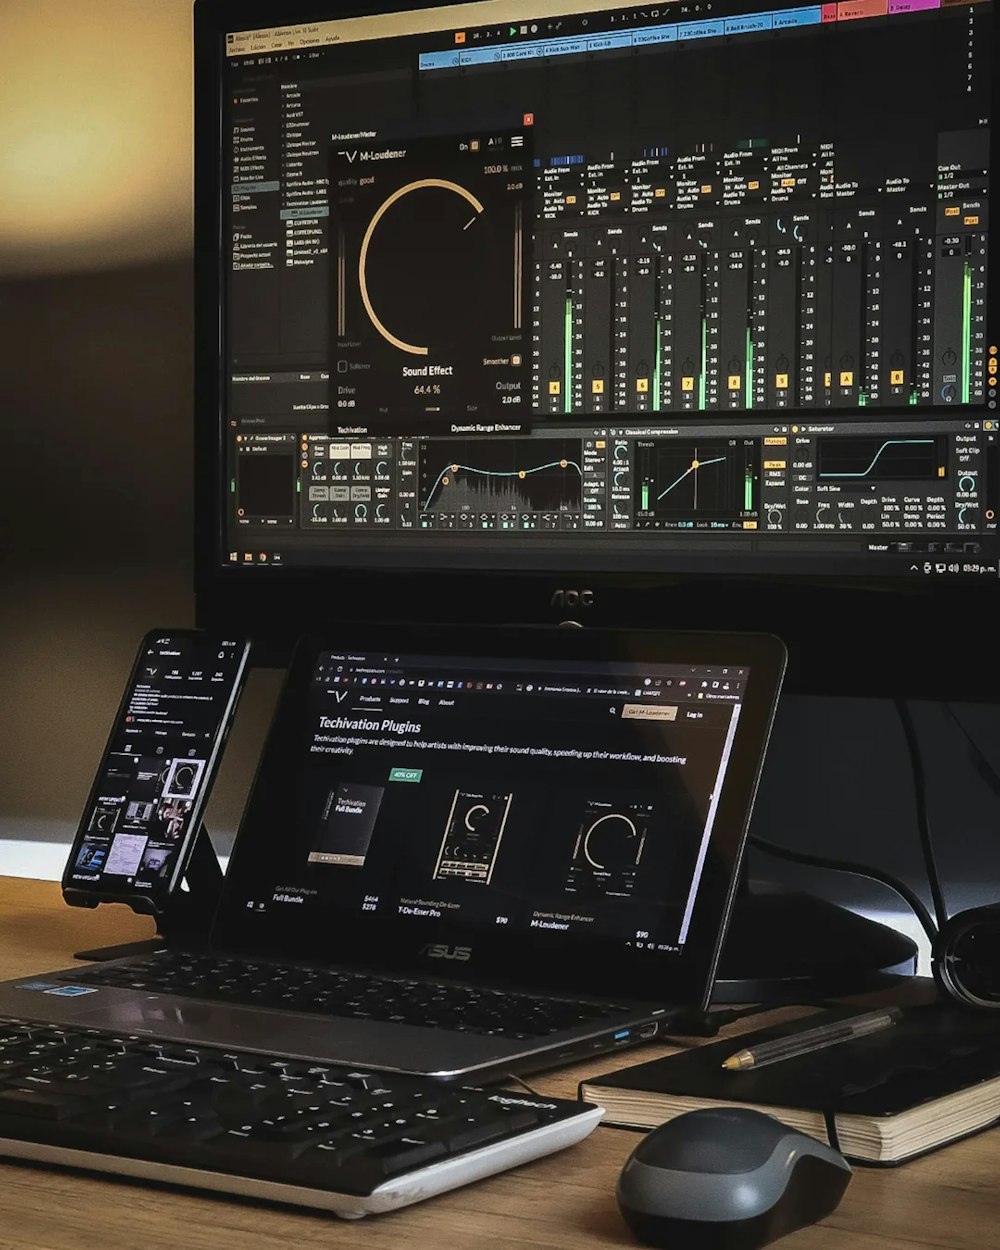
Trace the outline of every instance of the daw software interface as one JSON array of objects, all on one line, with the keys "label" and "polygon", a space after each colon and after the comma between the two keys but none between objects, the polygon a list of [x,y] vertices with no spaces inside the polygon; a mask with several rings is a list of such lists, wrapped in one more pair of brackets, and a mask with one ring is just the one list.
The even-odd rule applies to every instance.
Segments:
[{"label": "daw software interface", "polygon": [[[504,1],[224,33],[222,40],[223,556],[224,565],[518,567],[682,568],[802,572],[974,580],[997,575],[1000,462],[996,412],[997,330],[987,324],[992,14],[991,0],[842,0],[814,5],[748,0],[609,8],[547,0],[528,21]],[[489,798],[499,837],[504,795]]]},{"label": "daw software interface", "polygon": [[[318,654],[296,726],[283,725],[280,744],[261,769],[262,801],[256,800],[230,871],[237,906],[264,931],[275,924],[308,927],[336,914],[355,924],[437,920],[513,933],[587,934],[654,951],[681,952],[706,871],[716,814],[749,675],[747,666],[544,662],[350,654],[325,651]],[[297,796],[293,829],[287,830],[288,790]]]}]

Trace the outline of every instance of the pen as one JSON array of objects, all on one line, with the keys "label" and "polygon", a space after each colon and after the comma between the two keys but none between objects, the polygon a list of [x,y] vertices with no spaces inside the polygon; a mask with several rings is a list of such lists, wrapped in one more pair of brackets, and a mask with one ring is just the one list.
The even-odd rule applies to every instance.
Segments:
[{"label": "pen", "polygon": [[898,1008],[888,1008],[869,1012],[855,1017],[820,1026],[736,1052],[723,1062],[722,1068],[732,1071],[740,1071],[758,1067],[880,1031],[895,1024],[901,1014]]}]

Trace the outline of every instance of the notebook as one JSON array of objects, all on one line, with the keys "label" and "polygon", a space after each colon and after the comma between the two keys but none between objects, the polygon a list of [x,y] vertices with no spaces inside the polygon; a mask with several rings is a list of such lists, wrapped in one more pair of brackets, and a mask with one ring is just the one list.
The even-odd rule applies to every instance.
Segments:
[{"label": "notebook", "polygon": [[[897,1164],[994,1124],[1000,1117],[1000,1020],[942,1004],[904,1008],[898,1023],[881,1032],[754,1069],[726,1072],[722,1061],[741,1049],[816,1026],[817,1016],[702,1046],[585,1081],[578,1087],[580,1100],[604,1104],[607,1123],[650,1129],[677,1115],[707,1106],[730,1105],[758,1109],[841,1150],[848,1158],[869,1163]],[[837,1019],[837,1013],[825,1013],[823,1019]]]},{"label": "notebook", "polygon": [[0,986],[0,1012],[188,1042],[456,1079],[488,1079],[634,1043],[664,1030],[674,1012],[707,1004],[738,872],[745,833],[784,667],[783,644],[769,636],[554,629],[417,628],[400,624],[345,628],[302,643],[293,660],[235,844],[207,954],[175,951]]}]

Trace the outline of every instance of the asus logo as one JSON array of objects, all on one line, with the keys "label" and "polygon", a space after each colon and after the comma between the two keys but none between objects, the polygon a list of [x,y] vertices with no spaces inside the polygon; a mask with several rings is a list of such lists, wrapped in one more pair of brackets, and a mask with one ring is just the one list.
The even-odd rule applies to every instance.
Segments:
[{"label": "asus logo", "polygon": [[430,943],[421,948],[420,954],[429,958],[467,961],[472,957],[472,947],[458,945],[452,946]]},{"label": "asus logo", "polygon": [[556,608],[593,607],[595,598],[594,590],[589,589],[560,589],[554,591],[550,600],[550,607]]}]

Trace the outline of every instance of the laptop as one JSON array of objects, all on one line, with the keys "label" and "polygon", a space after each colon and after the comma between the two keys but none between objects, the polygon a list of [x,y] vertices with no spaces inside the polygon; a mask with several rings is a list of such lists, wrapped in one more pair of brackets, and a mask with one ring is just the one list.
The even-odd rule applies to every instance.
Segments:
[{"label": "laptop", "polygon": [[708,1007],[785,662],[784,645],[768,635],[523,628],[384,626],[347,629],[301,642],[291,664],[238,833],[207,950],[164,949],[151,955],[0,984],[0,1013],[172,1041],[480,1083],[636,1043],[667,1031],[680,1012]]}]

